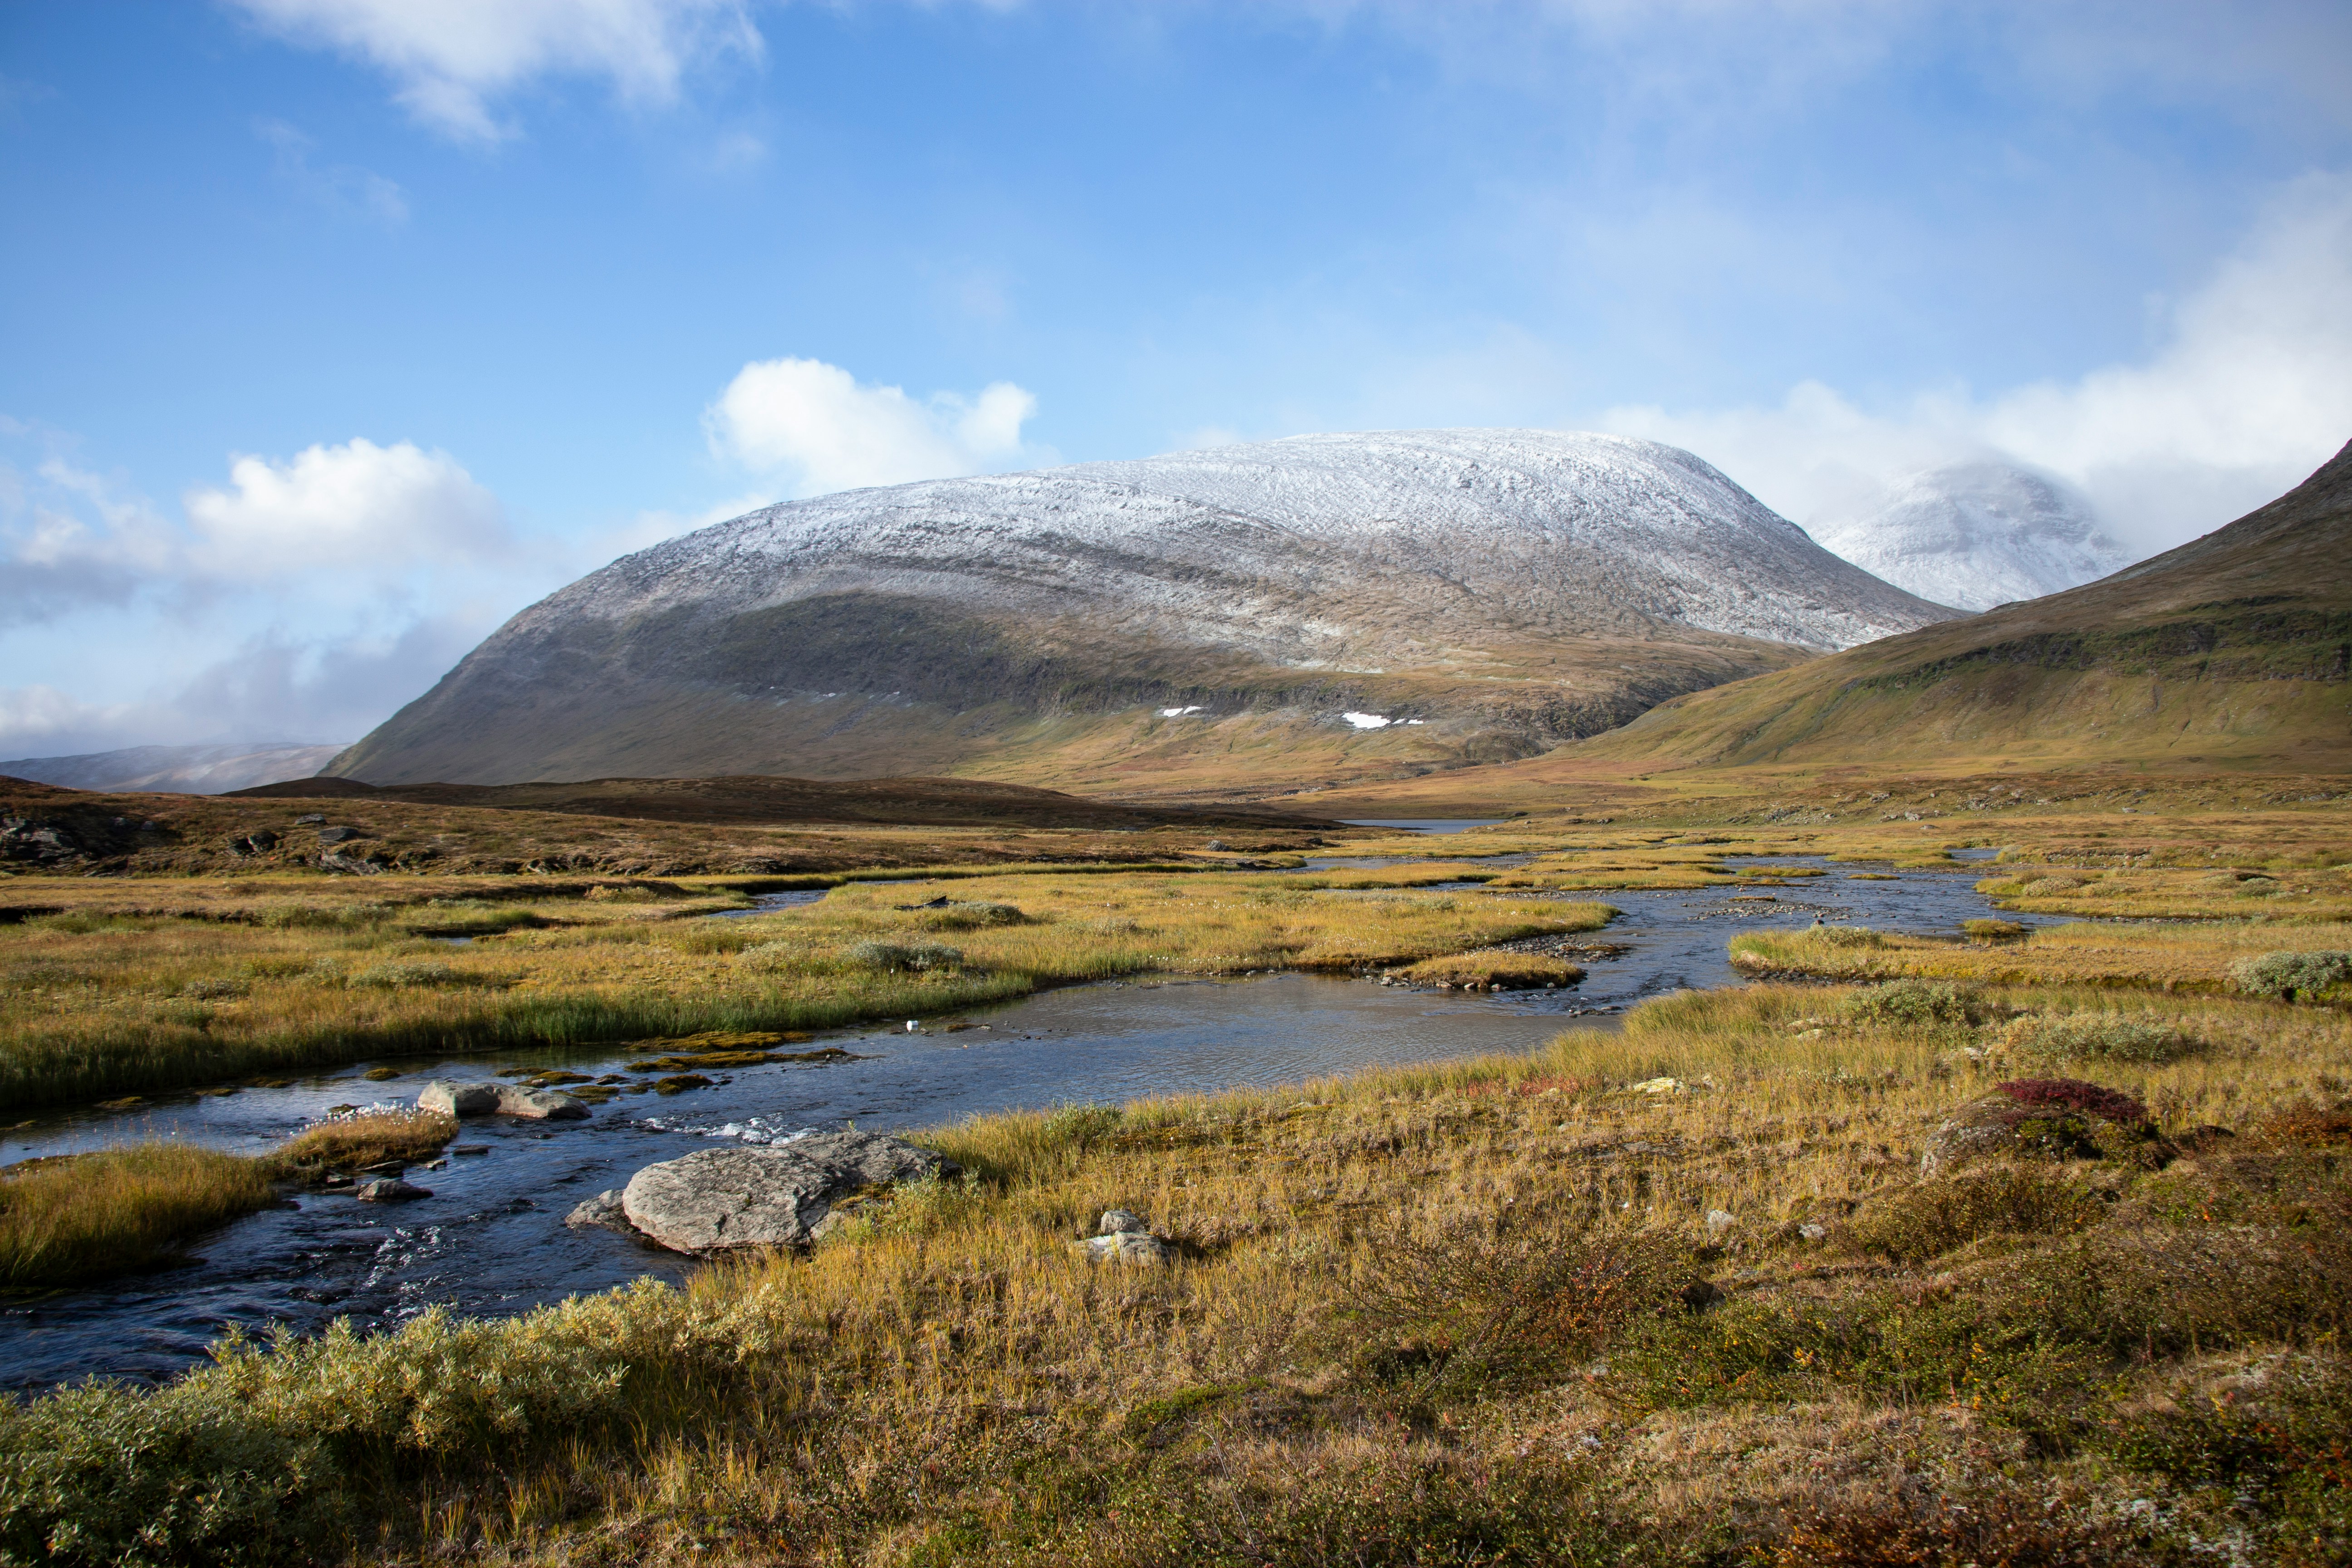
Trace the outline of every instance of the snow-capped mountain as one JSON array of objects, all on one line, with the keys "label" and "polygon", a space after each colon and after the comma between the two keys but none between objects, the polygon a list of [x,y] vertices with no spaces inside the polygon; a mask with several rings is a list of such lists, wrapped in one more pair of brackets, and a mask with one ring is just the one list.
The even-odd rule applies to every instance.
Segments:
[{"label": "snow-capped mountain", "polygon": [[2084,502],[2047,479],[2006,465],[1986,462],[1946,467],[1906,476],[1856,504],[1810,521],[1811,537],[1837,555],[1923,598],[1972,611],[2046,595],[2105,577],[2132,563],[2132,552],[2100,532]]},{"label": "snow-capped mountain", "polygon": [[[713,770],[817,773],[962,766],[1008,745],[1007,727],[1127,714],[1197,736],[1226,719],[1283,711],[1401,756],[1506,731],[1518,753],[1612,725],[1673,694],[1936,621],[1948,614],[1840,560],[1693,455],[1649,441],[1534,430],[1448,430],[1300,437],[1150,458],[861,490],[772,507],[625,557],[517,616],[421,700],[337,762],[335,771],[379,783]],[[1360,726],[1349,714],[1423,719],[1420,726]],[[1099,736],[1110,767],[1122,743]]]}]

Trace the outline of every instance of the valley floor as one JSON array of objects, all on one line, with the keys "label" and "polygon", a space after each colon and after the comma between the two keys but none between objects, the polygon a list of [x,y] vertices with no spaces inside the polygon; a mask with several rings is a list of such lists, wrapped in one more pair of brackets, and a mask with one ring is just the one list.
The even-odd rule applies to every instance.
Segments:
[{"label": "valley floor", "polygon": [[[2336,803],[2239,802],[2148,817],[2089,804],[1976,821],[1595,822],[1587,807],[1444,840],[1360,840],[1346,854],[1463,853],[1444,871],[1221,868],[972,879],[944,906],[856,885],[803,912],[691,924],[667,917],[742,901],[727,885],[526,897],[514,883],[13,881],[7,898],[58,907],[5,929],[14,1081],[60,1082],[102,1046],[58,1044],[89,1017],[202,1005],[208,1039],[239,1017],[435,1029],[556,978],[625,999],[806,984],[809,1004],[892,972],[857,944],[956,949],[891,984],[952,984],[957,974],[1077,973],[1130,949],[1139,966],[1387,965],[1477,950],[1525,930],[1585,928],[1610,888],[1789,881],[1757,856],[1832,854],[1834,877],[1997,849],[1986,889],[2020,910],[2091,916],[2089,924],[1933,942],[1832,929],[1738,939],[1734,954],[1762,984],[1667,997],[1534,1053],[1244,1094],[984,1118],[925,1136],[970,1174],[877,1195],[810,1254],[754,1258],[494,1323],[425,1314],[394,1334],[223,1345],[215,1362],[159,1390],[70,1388],[0,1411],[0,1553],[29,1560],[844,1563],[2334,1563],[2352,1555],[2352,1365],[2343,1339],[2352,1281],[2352,847]],[[1109,1207],[1137,1210],[1175,1249],[1163,1268],[1095,1266],[1071,1247]],[[361,980],[373,967],[429,963],[502,981]]]}]

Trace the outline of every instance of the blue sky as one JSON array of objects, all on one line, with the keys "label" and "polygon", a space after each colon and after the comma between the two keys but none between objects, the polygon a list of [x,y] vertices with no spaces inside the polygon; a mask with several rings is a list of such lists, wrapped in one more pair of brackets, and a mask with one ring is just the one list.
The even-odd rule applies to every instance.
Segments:
[{"label": "blue sky", "polygon": [[245,0],[26,5],[0,6],[0,173],[13,239],[0,250],[0,757],[173,740],[355,738],[522,605],[622,552],[763,501],[853,485],[1340,428],[1531,424],[1627,430],[1688,445],[1797,520],[1908,467],[1990,451],[2067,479],[2141,550],[2178,543],[2288,486],[2352,435],[2352,8],[2334,5],[1562,3],[733,4],[727,0]]}]

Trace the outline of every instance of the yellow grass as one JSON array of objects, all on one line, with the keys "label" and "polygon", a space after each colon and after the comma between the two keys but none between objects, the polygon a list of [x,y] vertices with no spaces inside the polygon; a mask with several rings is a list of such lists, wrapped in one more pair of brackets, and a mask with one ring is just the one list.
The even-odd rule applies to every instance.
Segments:
[{"label": "yellow grass", "polygon": [[2161,990],[2218,991],[2229,988],[2232,965],[2267,952],[2343,950],[2352,946],[2352,924],[2200,921],[2192,924],[2082,921],[2035,929],[2023,938],[1990,942],[1960,942],[1870,933],[1866,939],[1838,931],[1745,933],[1731,943],[1734,965],[1752,976],[1808,975],[1843,980],[1911,976],[1996,984],[2079,984],[2152,987]]},{"label": "yellow grass", "polygon": [[272,1197],[268,1173],[257,1162],[180,1144],[150,1143],[40,1162],[0,1173],[0,1284],[15,1287],[60,1285],[142,1268],[174,1256],[184,1239],[264,1206]]},{"label": "yellow grass", "polygon": [[[820,903],[778,914],[715,922],[680,915],[744,901],[732,890],[649,899],[562,897],[445,898],[398,904],[352,895],[289,901],[280,892],[215,889],[204,916],[69,911],[0,927],[0,1108],[117,1096],[404,1051],[501,1048],[519,1045],[829,1026],[874,1016],[918,1016],[1024,994],[1036,986],[1153,970],[1208,973],[1289,967],[1343,969],[1397,963],[1528,935],[1590,929],[1609,918],[1601,906],[1392,889],[1317,888],[1269,874],[1030,874],[990,876],[980,890],[969,877],[838,886]],[[948,945],[961,960],[919,969],[865,962],[862,943]],[[1014,909],[1013,923],[973,923],[952,911],[908,909],[940,898]],[[414,934],[434,923],[482,931],[462,946]]]}]

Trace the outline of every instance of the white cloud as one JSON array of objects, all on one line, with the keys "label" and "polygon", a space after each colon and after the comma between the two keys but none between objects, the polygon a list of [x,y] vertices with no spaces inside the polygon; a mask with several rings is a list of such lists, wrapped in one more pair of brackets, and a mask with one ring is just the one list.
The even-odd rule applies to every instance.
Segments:
[{"label": "white cloud", "polygon": [[445,451],[426,452],[405,441],[383,447],[359,437],[340,446],[313,446],[283,463],[247,455],[233,459],[230,489],[191,489],[183,502],[198,536],[191,553],[195,563],[217,574],[273,577],[325,567],[362,566],[376,572],[396,571],[419,563],[449,563],[502,553],[509,542],[499,502]]},{"label": "white cloud", "polygon": [[1036,398],[1009,381],[992,384],[972,399],[943,392],[919,403],[897,386],[861,386],[846,370],[814,359],[786,358],[748,363],[705,414],[706,426],[715,451],[755,471],[787,475],[800,496],[980,472],[1007,466],[1026,457],[1020,430],[1035,411]]},{"label": "white cloud", "polygon": [[397,99],[417,120],[455,139],[488,142],[510,133],[492,114],[491,100],[543,74],[575,74],[608,78],[625,103],[661,105],[675,100],[680,78],[690,65],[730,51],[757,59],[763,47],[743,0],[227,0],[266,28],[297,44],[329,47],[369,62],[394,78]]},{"label": "white cloud", "polygon": [[409,213],[404,191],[396,183],[366,170],[350,165],[314,166],[309,158],[315,142],[295,128],[281,121],[265,120],[256,123],[256,134],[275,149],[275,174],[279,180],[318,205],[339,215],[360,217],[386,228],[396,228],[405,222]]},{"label": "white cloud", "polygon": [[1675,414],[1657,407],[1615,407],[1601,418],[1602,427],[1688,447],[1800,523],[1902,473],[1945,462],[1992,458],[2041,469],[2071,482],[2088,497],[2111,532],[2149,553],[2227,522],[2293,487],[2352,437],[2352,177],[2315,175],[2292,183],[2270,206],[2252,235],[2204,286],[2164,312],[2165,340],[2141,363],[2102,368],[2072,382],[2038,384],[1980,398],[1965,388],[1931,389],[1888,411],[1869,411],[1821,383],[1800,384],[1779,406]]}]

